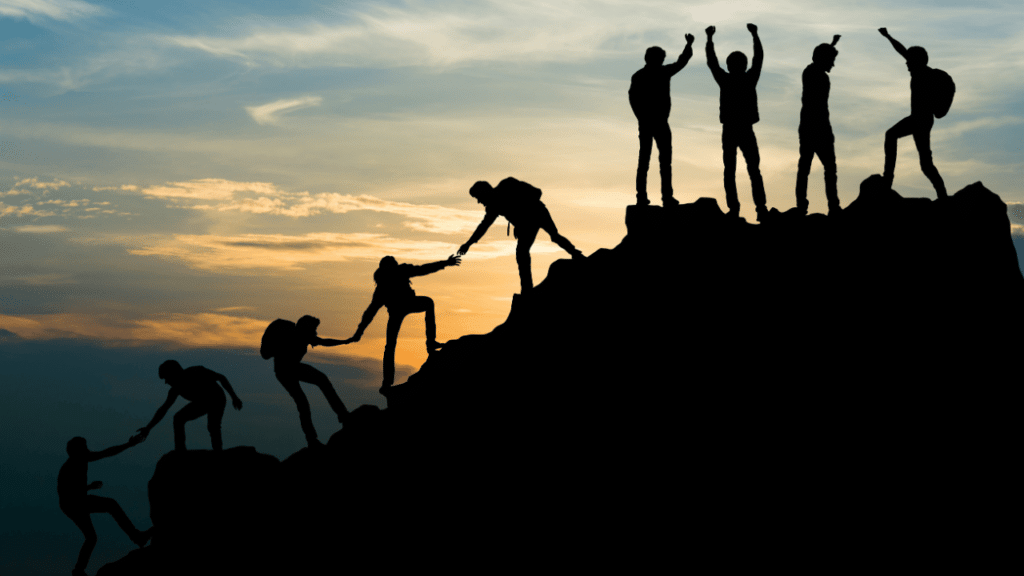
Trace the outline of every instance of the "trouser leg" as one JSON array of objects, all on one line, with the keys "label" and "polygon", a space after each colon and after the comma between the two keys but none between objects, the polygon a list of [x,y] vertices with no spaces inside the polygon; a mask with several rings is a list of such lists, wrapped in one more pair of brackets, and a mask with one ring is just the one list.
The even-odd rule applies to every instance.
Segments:
[{"label": "trouser leg", "polygon": [[83,511],[69,516],[69,517],[83,533],[85,540],[80,549],[74,570],[77,572],[84,572],[97,542],[97,535],[88,512]]},{"label": "trouser leg", "polygon": [[647,200],[647,177],[652,150],[653,142],[653,136],[646,126],[641,125],[639,129],[639,137],[640,145],[636,177],[636,189],[638,202]]},{"label": "trouser leg", "polygon": [[101,513],[109,513],[114,519],[118,525],[133,542],[138,539],[140,532],[129,519],[119,504],[114,500],[110,498],[88,495],[90,512]]},{"label": "trouser leg", "polygon": [[828,205],[830,211],[840,208],[837,189],[837,166],[836,161],[833,135],[829,134],[827,139],[824,139],[819,145],[817,151],[818,156],[822,163],[824,170],[825,188]]},{"label": "trouser leg", "polygon": [[207,426],[211,439],[211,446],[214,451],[221,451],[223,447],[222,438],[222,420],[226,405],[226,401],[221,401],[215,406],[211,408],[207,414]]},{"label": "trouser leg", "polygon": [[809,205],[807,198],[807,188],[808,178],[814,154],[813,147],[810,142],[810,138],[801,137],[800,142],[798,168],[796,182],[796,203],[798,208],[806,211]]},{"label": "trouser leg", "polygon": [[673,198],[672,175],[672,153],[671,132],[667,120],[664,123],[659,125],[654,133],[654,137],[658,147],[659,153],[659,164],[661,183],[661,193],[663,206],[666,200],[671,201]]},{"label": "trouser leg", "polygon": [[191,402],[175,414],[173,421],[175,444],[175,450],[183,451],[186,450],[185,435],[185,424],[189,421],[196,419],[207,413],[210,407],[200,402]]},{"label": "trouser leg", "polygon": [[390,386],[394,383],[395,365],[395,354],[397,343],[397,337],[399,333],[402,322],[406,314],[404,311],[395,311],[389,309],[389,318],[386,330],[386,339],[383,363],[383,367],[384,377],[382,386],[386,387]]},{"label": "trouser leg", "polygon": [[934,121],[930,117],[927,123],[921,122],[917,130],[914,131],[913,135],[919,155],[922,170],[935,189],[939,198],[943,198],[947,196],[947,192],[943,181],[937,169],[934,165],[930,145],[930,131]]},{"label": "trouser leg", "polygon": [[340,421],[349,413],[348,409],[343,403],[338,395],[329,379],[324,373],[309,365],[304,363],[299,365],[299,372],[298,377],[299,381],[313,384],[319,388]]},{"label": "trouser leg", "polygon": [[318,443],[317,434],[312,423],[310,406],[307,399],[300,386],[296,374],[279,375],[278,376],[279,381],[295,402],[299,415],[300,425],[309,445],[313,445]]},{"label": "trouser leg", "polygon": [[529,226],[518,230],[518,241],[516,251],[516,258],[520,276],[521,284],[521,294],[525,295],[528,292],[533,288],[531,261],[530,251],[539,229],[535,227]]},{"label": "trouser leg", "polygon": [[733,138],[732,129],[729,125],[723,125],[722,140],[723,164],[724,164],[723,181],[726,197],[726,203],[730,214],[738,215],[740,208],[737,192],[735,179],[736,161],[736,153],[737,145]]},{"label": "trouser leg", "polygon": [[896,160],[898,139],[904,137],[913,133],[915,123],[913,118],[908,116],[893,126],[886,132],[884,148],[885,152],[885,162],[883,176],[890,188],[894,178],[894,171]]},{"label": "trouser leg", "polygon": [[739,147],[743,153],[746,164],[748,174],[750,178],[753,198],[756,208],[759,213],[766,210],[766,196],[763,182],[759,167],[759,151],[753,127],[744,125],[739,140]]}]

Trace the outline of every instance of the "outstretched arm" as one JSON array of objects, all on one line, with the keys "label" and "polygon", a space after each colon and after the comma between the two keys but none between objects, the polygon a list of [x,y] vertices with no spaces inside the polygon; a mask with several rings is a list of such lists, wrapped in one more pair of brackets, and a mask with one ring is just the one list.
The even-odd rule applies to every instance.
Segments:
[{"label": "outstretched arm", "polygon": [[232,398],[233,405],[236,410],[240,410],[242,407],[242,401],[238,398],[226,377],[220,374],[216,374],[216,378],[222,385]]},{"label": "outstretched arm", "polygon": [[706,49],[707,63],[715,79],[719,84],[724,73],[719,64],[715,51],[712,37],[715,32],[715,26],[710,26],[706,29],[707,37]]},{"label": "outstretched arm", "polygon": [[164,404],[160,406],[149,424],[138,430],[137,436],[133,437],[133,440],[137,438],[140,442],[145,440],[152,428],[161,421],[178,396],[177,392],[171,389]]},{"label": "outstretched arm", "polygon": [[683,51],[675,63],[666,66],[668,69],[671,76],[683,69],[693,55],[692,44],[694,40],[694,36],[691,34],[686,34],[685,36],[687,43]]},{"label": "outstretched arm", "polygon": [[907,51],[905,47],[899,42],[890,36],[886,28],[880,28],[879,31],[884,37],[888,39],[898,53],[906,59],[907,57]]},{"label": "outstretched arm", "polygon": [[764,55],[761,41],[758,34],[757,26],[753,24],[748,24],[747,27],[753,37],[754,46],[754,50],[750,72],[755,83],[759,78],[762,68]]},{"label": "outstretched arm", "polygon": [[[117,455],[130,447],[137,445],[141,440],[134,437],[126,443],[121,445],[111,447],[101,451],[90,452],[88,458],[90,462]],[[97,481],[91,484],[87,488],[87,490],[98,488],[102,486],[102,483]]]},{"label": "outstretched arm", "polygon": [[477,242],[486,232],[498,216],[497,212],[492,212],[488,211],[482,221],[467,242],[461,246],[457,253],[459,257],[466,254],[471,246]]},{"label": "outstretched arm", "polygon": [[363,334],[365,330],[372,321],[379,309],[383,306],[384,302],[378,296],[376,290],[370,304],[364,313],[355,333],[349,342],[358,342]]},{"label": "outstretched arm", "polygon": [[428,264],[413,267],[409,273],[409,277],[421,276],[430,274],[441,270],[449,266],[458,266],[461,262],[461,256],[451,255],[449,259]]}]

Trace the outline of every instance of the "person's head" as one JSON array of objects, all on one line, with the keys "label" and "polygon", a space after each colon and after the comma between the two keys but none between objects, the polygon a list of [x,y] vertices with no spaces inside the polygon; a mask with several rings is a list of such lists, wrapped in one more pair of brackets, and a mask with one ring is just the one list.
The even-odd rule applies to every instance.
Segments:
[{"label": "person's head", "polygon": [[81,455],[87,453],[88,451],[86,439],[82,437],[74,437],[67,442],[66,449],[68,455],[73,457],[74,456]]},{"label": "person's head", "polygon": [[173,360],[168,360],[161,364],[158,370],[158,376],[167,383],[170,384],[173,379],[179,374],[183,372],[183,369],[177,361]]},{"label": "person's head", "polygon": [[661,48],[657,46],[653,46],[648,48],[645,54],[645,61],[647,65],[655,66],[659,66],[663,64],[666,57],[666,52]]},{"label": "person's head", "polygon": [[747,69],[747,57],[742,52],[736,51],[729,55],[726,60],[727,67],[730,73],[744,73]]},{"label": "person's head", "polygon": [[398,264],[396,259],[392,256],[389,255],[384,257],[380,260],[379,267],[380,268],[388,269],[396,267]]},{"label": "person's head", "polygon": [[813,52],[812,61],[821,66],[828,72],[834,65],[837,54],[838,53],[835,47],[829,44],[822,43],[816,46]]},{"label": "person's head", "polygon": [[490,197],[493,191],[493,187],[486,181],[477,181],[470,189],[469,194],[482,204],[486,204]]},{"label": "person's head", "polygon": [[321,321],[319,319],[309,315],[303,315],[296,323],[297,330],[301,332],[315,333]]},{"label": "person's head", "polygon": [[919,46],[912,46],[907,49],[907,53],[906,60],[908,69],[912,69],[925,67],[928,62],[928,55],[925,49]]}]

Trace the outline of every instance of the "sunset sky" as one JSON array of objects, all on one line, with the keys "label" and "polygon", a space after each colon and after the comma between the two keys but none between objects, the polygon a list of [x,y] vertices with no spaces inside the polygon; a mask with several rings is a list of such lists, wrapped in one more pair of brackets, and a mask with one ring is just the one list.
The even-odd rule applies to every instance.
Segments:
[{"label": "sunset sky", "polygon": [[[704,28],[713,24],[720,62],[734,49],[753,54],[746,22],[757,23],[766,53],[758,93],[761,122],[755,125],[769,207],[793,208],[802,73],[815,46],[841,34],[830,90],[841,203],[848,206],[865,176],[882,171],[884,131],[909,113],[909,77],[903,60],[876,30],[884,25],[904,46],[920,45],[958,84],[951,111],[932,130],[933,157],[951,193],[979,180],[1009,204],[1014,230],[1021,232],[1021,135],[1024,122],[1024,6],[1019,2],[860,2],[857,7],[822,8],[822,2],[536,1],[293,2],[0,0],[0,415],[5,421],[0,439],[0,573],[47,574],[71,570],[82,536],[57,508],[55,480],[67,439],[82,434],[96,450],[120,443],[150,419],[166,392],[156,367],[168,357],[225,373],[247,406],[224,416],[225,446],[246,444],[283,458],[304,445],[294,406],[257,352],[262,331],[273,318],[320,317],[320,336],[349,338],[373,292],[372,272],[385,254],[415,265],[445,259],[467,240],[485,212],[467,193],[473,182],[514,176],[538,186],[559,230],[586,254],[618,245],[625,233],[625,207],[633,202],[638,135],[626,92],[648,46],[659,45],[673,61],[685,46],[684,33],[696,35],[692,61],[671,81],[675,188],[681,203],[712,196],[724,208],[717,87],[706,65]],[[413,281],[414,290],[436,301],[439,341],[488,332],[503,321],[519,284],[512,240],[501,218],[458,266]],[[387,312],[382,309],[361,342],[306,357],[329,374],[346,404],[386,404],[378,394]],[[170,421],[181,400],[144,444],[89,471],[141,527],[150,526],[144,486],[159,456],[173,446]],[[894,188],[905,196],[935,198],[910,137],[900,141]],[[422,314],[406,319],[398,345],[399,383],[426,360]],[[88,572],[123,555],[131,546],[109,518],[94,520],[101,535]],[[541,232],[532,251],[535,282],[542,281],[551,262],[566,255]],[[323,441],[337,429],[318,390],[306,387]],[[808,188],[812,211],[826,211],[821,165],[815,159]],[[755,221],[749,182],[740,156],[737,178],[743,217]],[[204,423],[188,428],[191,446],[209,447]],[[659,182],[655,152],[649,187],[655,201]]]}]

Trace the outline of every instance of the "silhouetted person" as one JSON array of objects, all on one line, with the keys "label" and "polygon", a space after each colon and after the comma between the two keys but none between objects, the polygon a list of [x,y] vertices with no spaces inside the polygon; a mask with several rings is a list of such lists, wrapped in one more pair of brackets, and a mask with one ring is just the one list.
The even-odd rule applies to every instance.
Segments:
[{"label": "silhouetted person", "polygon": [[386,339],[383,363],[383,380],[381,389],[382,393],[393,384],[395,369],[394,361],[398,334],[404,318],[411,313],[425,312],[426,336],[426,347],[429,355],[442,346],[436,340],[436,324],[434,302],[430,297],[417,296],[411,286],[411,277],[422,276],[439,271],[449,266],[458,266],[462,260],[455,255],[446,260],[423,265],[399,264],[393,256],[385,256],[381,261],[373,276],[376,286],[371,300],[351,341],[359,341],[376,314],[382,306],[387,308],[389,316],[386,332]]},{"label": "silhouetted person", "polygon": [[797,208],[806,215],[809,204],[807,198],[807,181],[814,155],[818,156],[824,168],[826,194],[830,215],[841,210],[837,190],[837,171],[834,144],[834,136],[830,122],[828,104],[830,82],[828,74],[834,65],[837,52],[835,45],[841,36],[835,34],[832,44],[820,44],[813,50],[812,63],[805,68],[802,78],[803,86],[801,115],[798,132],[800,145],[800,153],[796,185]]},{"label": "silhouetted person", "polygon": [[741,52],[733,52],[727,58],[728,74],[721,69],[715,53],[712,37],[716,27],[710,26],[706,29],[707,37],[706,50],[708,65],[720,89],[720,121],[723,125],[722,142],[724,169],[724,184],[729,215],[738,217],[740,208],[737,193],[735,178],[737,147],[743,152],[751,182],[753,196],[759,222],[768,214],[764,187],[759,168],[759,151],[752,125],[759,121],[756,90],[763,63],[763,49],[755,25],[749,23],[747,27],[753,36],[754,52],[751,68],[747,71],[747,57]]},{"label": "silhouetted person", "polygon": [[911,76],[911,114],[894,125],[885,133],[885,164],[883,176],[891,189],[894,176],[898,139],[908,135],[912,135],[918,151],[922,170],[934,187],[939,198],[946,198],[947,194],[943,180],[933,163],[930,145],[930,132],[934,122],[932,95],[932,69],[927,66],[928,56],[924,48],[917,46],[907,48],[889,35],[886,28],[880,28],[879,32],[888,39],[898,53],[905,58],[907,68]]},{"label": "silhouetted person", "polygon": [[670,92],[670,78],[683,69],[692,56],[693,35],[685,34],[687,45],[675,63],[663,65],[666,55],[665,51],[657,46],[648,48],[645,54],[646,66],[633,74],[629,91],[629,101],[639,125],[640,150],[636,178],[637,206],[649,205],[646,188],[648,171],[653,142],[658,142],[662,200],[663,206],[678,205],[678,201],[673,196],[671,168],[672,153],[671,134],[668,123],[671,105]]},{"label": "silhouetted person", "polygon": [[295,402],[299,413],[300,425],[310,448],[322,445],[312,424],[310,405],[300,386],[300,382],[306,382],[318,386],[338,418],[339,424],[344,422],[350,411],[344,405],[327,376],[318,370],[300,361],[308,351],[308,346],[334,346],[346,344],[350,341],[320,338],[316,332],[321,320],[306,314],[284,335],[274,354],[274,369],[276,377]]},{"label": "silhouetted person", "polygon": [[235,410],[241,410],[242,402],[236,395],[226,377],[202,366],[194,366],[184,370],[176,360],[168,360],[161,364],[158,370],[158,376],[170,386],[167,398],[156,412],[150,423],[138,430],[139,441],[144,441],[153,427],[158,424],[180,395],[190,402],[175,414],[173,421],[175,444],[175,450],[186,450],[184,426],[187,422],[207,414],[207,425],[211,438],[212,450],[222,451],[221,423],[227,399],[217,382],[221,383],[231,396]]},{"label": "silhouetted person", "polygon": [[466,254],[471,246],[481,238],[498,216],[504,216],[515,229],[515,236],[518,240],[516,254],[521,283],[521,293],[525,294],[533,288],[530,251],[539,230],[544,230],[549,234],[552,241],[565,250],[576,260],[586,258],[569,240],[559,234],[548,210],[540,199],[540,190],[528,184],[510,177],[501,181],[496,188],[485,181],[479,181],[472,186],[469,192],[476,200],[486,208],[485,217],[467,242],[461,246],[457,253],[460,256]]},{"label": "silhouetted person", "polygon": [[118,503],[114,499],[87,494],[87,491],[102,488],[102,481],[88,483],[88,463],[113,456],[140,442],[140,438],[133,438],[123,445],[115,446],[99,452],[89,451],[85,438],[75,437],[68,441],[66,448],[69,458],[62,466],[58,474],[57,487],[60,508],[78,527],[85,537],[78,559],[72,572],[73,576],[84,576],[86,567],[97,541],[97,535],[91,520],[91,513],[108,513],[113,517],[119,526],[134,543],[142,548],[149,539],[150,531],[140,531],[134,526]]}]

